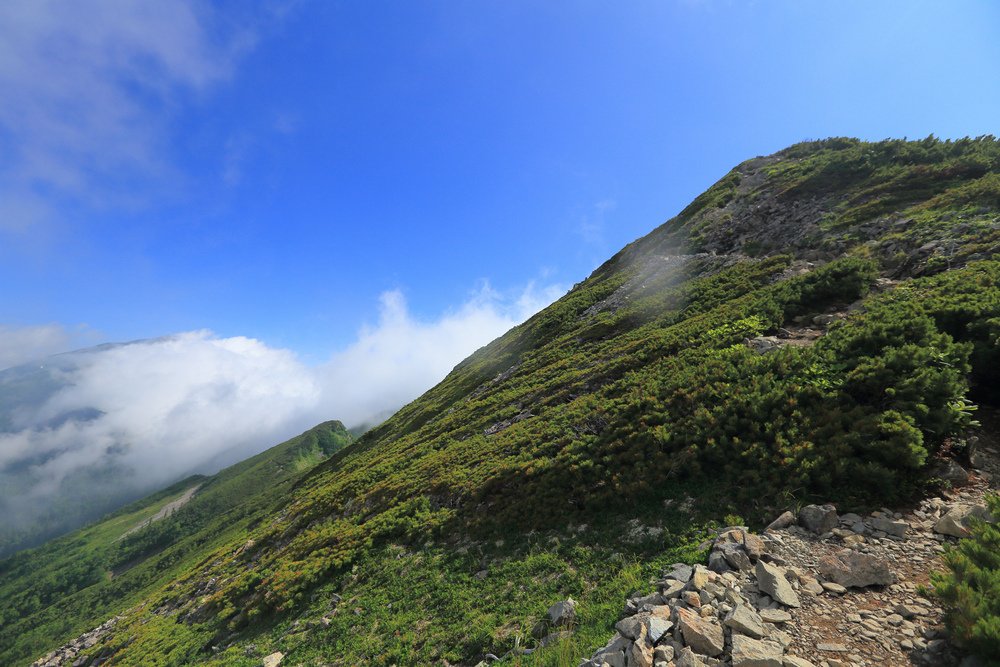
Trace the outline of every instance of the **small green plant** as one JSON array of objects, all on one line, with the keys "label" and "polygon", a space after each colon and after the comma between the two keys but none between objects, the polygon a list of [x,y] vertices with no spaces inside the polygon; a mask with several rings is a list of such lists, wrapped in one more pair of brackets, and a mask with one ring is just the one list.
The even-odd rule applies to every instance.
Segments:
[{"label": "small green plant", "polygon": [[[953,636],[958,642],[993,665],[1000,665],[1000,524],[973,519],[970,538],[959,541],[957,546],[946,551],[943,559],[949,570],[934,574],[932,581],[936,593],[947,606],[946,622]],[[1000,495],[987,496],[987,503],[993,517],[1000,517]]]}]

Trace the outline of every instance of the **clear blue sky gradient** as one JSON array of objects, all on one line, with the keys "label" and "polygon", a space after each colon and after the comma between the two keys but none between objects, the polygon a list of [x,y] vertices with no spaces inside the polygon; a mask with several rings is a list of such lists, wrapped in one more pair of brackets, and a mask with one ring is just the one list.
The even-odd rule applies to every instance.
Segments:
[{"label": "clear blue sky gradient", "polygon": [[[503,2],[303,2],[279,17],[235,2],[215,7],[217,28],[230,20],[252,24],[256,40],[235,60],[228,80],[172,98],[156,173],[103,173],[92,197],[53,192],[50,199],[58,220],[46,238],[0,231],[0,323],[88,325],[110,340],[127,340],[204,327],[224,336],[245,334],[316,358],[349,341],[363,322],[374,320],[379,293],[401,287],[416,315],[430,319],[463,302],[481,281],[514,291],[531,280],[572,286],[618,249],[666,220],[738,162],[803,140],[838,135],[866,138],[1000,134],[1000,4],[986,2]],[[18,138],[0,134],[0,149]]]}]

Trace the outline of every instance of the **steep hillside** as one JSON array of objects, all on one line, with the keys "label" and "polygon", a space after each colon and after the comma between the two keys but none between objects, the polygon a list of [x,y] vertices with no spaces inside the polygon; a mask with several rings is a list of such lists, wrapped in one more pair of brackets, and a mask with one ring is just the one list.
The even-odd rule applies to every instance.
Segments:
[{"label": "steep hillside", "polygon": [[81,633],[198,564],[206,554],[235,539],[241,539],[272,510],[301,474],[351,442],[352,437],[340,422],[326,422],[284,443],[209,477],[197,476],[182,481],[158,493],[127,506],[95,524],[39,547],[0,561],[0,664],[26,663],[57,640]]},{"label": "steep hillside", "polygon": [[666,564],[703,557],[698,546],[715,523],[757,522],[796,501],[817,499],[860,510],[915,498],[932,483],[929,467],[947,440],[970,425],[973,399],[992,401],[1000,324],[1000,188],[1000,144],[990,137],[975,140],[865,143],[847,138],[811,142],[741,164],[674,218],[617,254],[559,301],[465,360],[439,385],[312,471],[282,497],[280,507],[239,539],[218,542],[213,551],[123,617],[88,653],[122,665],[260,665],[264,656],[280,651],[291,664],[475,664],[485,656],[533,646],[532,631],[551,603],[570,594],[579,604],[577,632],[556,646],[517,658],[520,664],[574,664],[604,642],[625,597]]}]

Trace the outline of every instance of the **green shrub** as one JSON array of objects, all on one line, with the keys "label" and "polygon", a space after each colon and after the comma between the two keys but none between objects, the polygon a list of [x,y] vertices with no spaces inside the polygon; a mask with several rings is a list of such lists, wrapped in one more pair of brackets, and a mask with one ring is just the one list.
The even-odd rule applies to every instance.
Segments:
[{"label": "green shrub", "polygon": [[[946,622],[955,640],[993,665],[1000,665],[1000,525],[983,521],[974,521],[969,538],[960,541],[956,547],[946,551],[944,559],[949,571],[935,574],[932,580],[937,594],[947,606]],[[987,496],[987,504],[994,517],[1000,517],[1000,495]]]}]

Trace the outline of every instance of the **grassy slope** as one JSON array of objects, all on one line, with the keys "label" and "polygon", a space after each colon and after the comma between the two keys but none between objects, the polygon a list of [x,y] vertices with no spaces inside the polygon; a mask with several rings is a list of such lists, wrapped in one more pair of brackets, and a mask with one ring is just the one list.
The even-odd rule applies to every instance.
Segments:
[{"label": "grassy slope", "polygon": [[[279,649],[297,664],[388,664],[474,663],[484,654],[531,643],[529,630],[550,603],[568,594],[581,601],[581,624],[573,644],[531,655],[523,664],[568,664],[606,636],[624,594],[643,584],[660,563],[697,556],[697,545],[713,522],[756,520],[794,501],[820,497],[856,507],[890,502],[922,490],[926,465],[946,436],[968,424],[967,385],[990,386],[1000,330],[1000,263],[987,260],[1000,249],[1000,145],[985,139],[960,142],[814,142],[742,164],[670,222],[623,250],[558,302],[464,361],[442,383],[301,479],[266,520],[236,539],[223,540],[175,582],[149,596],[115,635],[110,648],[117,664],[259,664],[260,656]],[[742,340],[853,303],[852,314],[814,346],[757,355]],[[868,295],[877,273],[905,280],[891,293]],[[679,262],[661,256],[699,250],[717,254]],[[803,274],[796,257],[809,257],[821,265]]]},{"label": "grassy slope", "polygon": [[[139,600],[145,594],[199,563],[206,552],[244,536],[254,522],[267,515],[301,472],[304,465],[315,463],[348,444],[352,439],[340,422],[326,422],[284,443],[208,477],[194,476],[118,511],[103,520],[35,549],[20,553],[0,563],[0,664],[16,664],[38,656],[57,642],[77,635]],[[191,501],[173,515],[121,539],[127,531],[196,484],[203,485]]]}]

